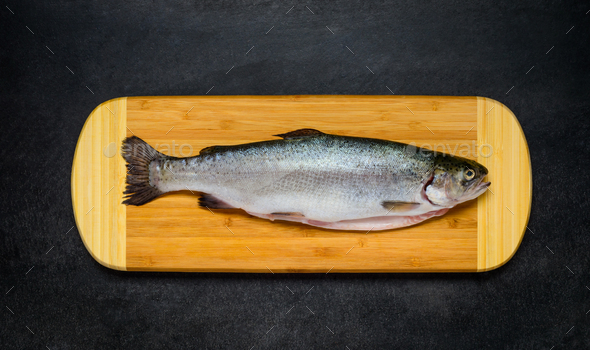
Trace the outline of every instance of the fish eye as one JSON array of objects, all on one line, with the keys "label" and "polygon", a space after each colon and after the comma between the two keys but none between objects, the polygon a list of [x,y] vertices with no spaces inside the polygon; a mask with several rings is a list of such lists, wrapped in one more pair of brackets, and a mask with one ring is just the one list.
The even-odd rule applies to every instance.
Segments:
[{"label": "fish eye", "polygon": [[464,176],[466,180],[472,180],[474,178],[475,174],[475,172],[471,169],[466,169],[464,173]]}]

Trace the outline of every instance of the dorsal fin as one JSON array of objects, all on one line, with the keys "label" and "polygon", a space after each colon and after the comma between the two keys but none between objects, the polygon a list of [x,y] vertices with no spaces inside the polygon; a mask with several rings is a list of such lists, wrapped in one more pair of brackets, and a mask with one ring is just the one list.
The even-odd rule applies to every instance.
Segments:
[{"label": "dorsal fin", "polygon": [[281,134],[273,135],[276,136],[281,137],[284,139],[293,139],[297,138],[310,137],[324,135],[324,133],[320,131],[313,129],[312,129],[306,128],[308,129],[300,129],[293,131]]}]

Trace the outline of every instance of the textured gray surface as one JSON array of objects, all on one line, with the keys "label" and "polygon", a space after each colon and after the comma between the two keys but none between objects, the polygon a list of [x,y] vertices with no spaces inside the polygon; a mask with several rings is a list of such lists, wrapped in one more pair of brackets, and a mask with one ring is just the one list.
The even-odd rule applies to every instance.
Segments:
[{"label": "textured gray surface", "polygon": [[[2,106],[0,260],[2,311],[0,315],[0,347],[8,349],[69,349],[221,348],[234,349],[307,348],[354,349],[368,348],[507,349],[590,349],[590,299],[588,213],[590,81],[590,5],[586,2],[431,2],[345,3],[233,2],[185,2],[55,1],[50,3],[7,1],[0,7],[0,102]],[[91,259],[74,228],[70,196],[70,171],[75,144],[84,121],[97,104],[114,97],[140,95],[202,95],[213,87],[209,94],[390,94],[386,86],[397,94],[478,95],[497,99],[515,111],[529,142],[533,168],[534,192],[529,231],[515,257],[501,269],[482,274],[328,275],[127,273],[108,270]]]}]

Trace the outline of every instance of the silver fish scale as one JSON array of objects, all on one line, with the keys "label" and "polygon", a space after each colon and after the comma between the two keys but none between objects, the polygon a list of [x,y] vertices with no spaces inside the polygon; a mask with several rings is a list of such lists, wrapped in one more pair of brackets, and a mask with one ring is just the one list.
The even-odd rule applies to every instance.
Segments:
[{"label": "silver fish scale", "polygon": [[202,155],[186,159],[166,161],[172,173],[162,177],[161,188],[168,191],[187,189],[209,193],[237,207],[256,213],[298,212],[318,220],[330,221],[383,215],[388,211],[382,207],[382,201],[394,201],[413,202],[419,200],[423,182],[430,176],[434,161],[433,155],[428,153],[406,153],[406,145],[387,141],[329,135],[296,139],[268,141],[225,148],[215,153]]}]

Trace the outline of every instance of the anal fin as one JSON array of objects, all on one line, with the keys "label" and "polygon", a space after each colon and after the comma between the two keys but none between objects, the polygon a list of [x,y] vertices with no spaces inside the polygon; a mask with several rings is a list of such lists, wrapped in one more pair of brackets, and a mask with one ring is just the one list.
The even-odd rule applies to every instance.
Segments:
[{"label": "anal fin", "polygon": [[199,199],[199,204],[201,207],[205,207],[211,209],[234,209],[235,207],[216,197],[210,194],[205,193],[204,192]]}]

